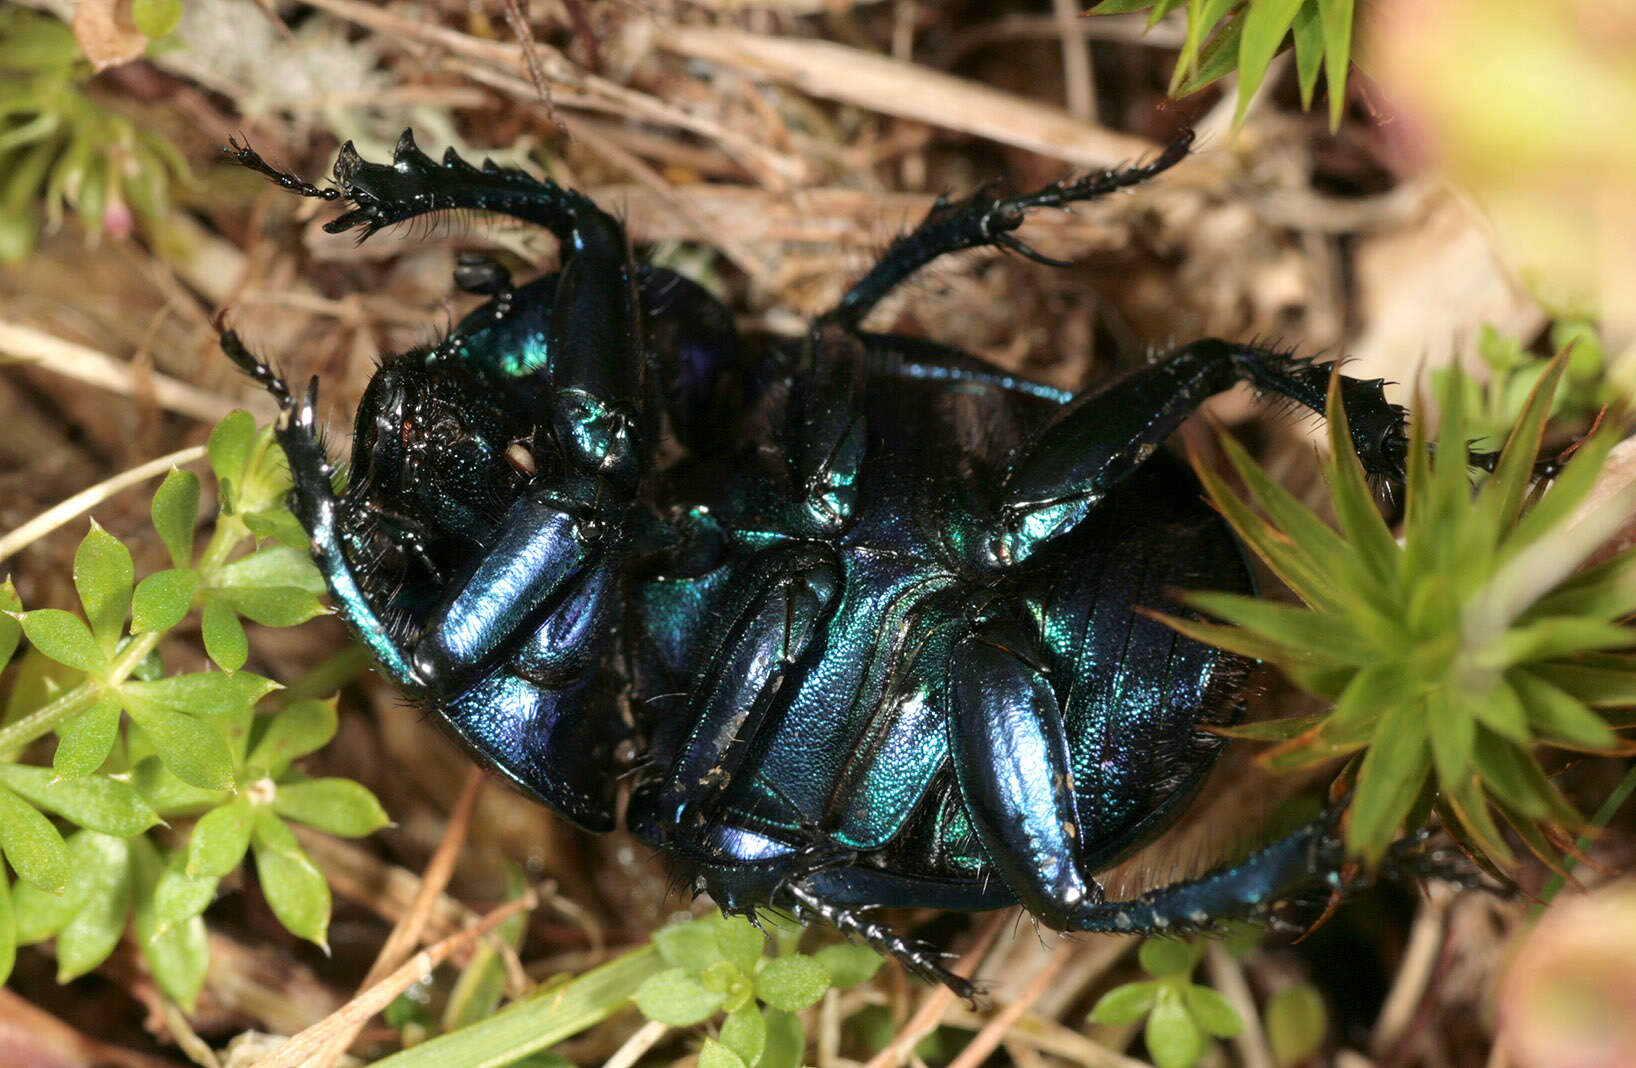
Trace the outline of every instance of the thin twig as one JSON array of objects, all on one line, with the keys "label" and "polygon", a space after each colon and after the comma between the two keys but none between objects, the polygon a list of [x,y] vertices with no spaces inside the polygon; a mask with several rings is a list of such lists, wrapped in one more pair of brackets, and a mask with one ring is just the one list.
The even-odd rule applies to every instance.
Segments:
[{"label": "thin twig", "polygon": [[1078,31],[1081,21],[1081,5],[1075,0],[1053,0],[1053,12],[1059,29],[1065,87],[1065,101],[1068,112],[1077,119],[1089,122],[1097,122],[1097,106],[1089,43]]},{"label": "thin twig", "polygon": [[1391,988],[1379,1014],[1371,1037],[1370,1048],[1378,1055],[1393,1045],[1413,1017],[1435,969],[1445,938],[1447,914],[1454,892],[1429,884],[1421,908],[1410,931],[1410,936]]},{"label": "thin twig", "polygon": [[0,562],[126,489],[164,473],[175,467],[194,462],[206,456],[206,446],[193,446],[163,456],[111,477],[66,499],[6,534],[0,537]]},{"label": "thin twig", "polygon": [[669,1025],[656,1021],[649,1021],[628,1038],[604,1064],[602,1068],[631,1068],[670,1031]]},{"label": "thin twig", "polygon": [[1241,966],[1219,943],[1213,943],[1207,948],[1206,959],[1213,987],[1238,1011],[1245,1028],[1233,1039],[1233,1043],[1245,1068],[1276,1068],[1260,1016]]},{"label": "thin twig", "polygon": [[372,987],[355,997],[335,1013],[293,1037],[273,1054],[256,1063],[255,1068],[301,1068],[338,1033],[360,1026],[458,950],[470,945],[508,919],[535,906],[531,894],[491,910],[475,927],[445,939],[412,956],[409,960]]},{"label": "thin twig", "polygon": [[[868,1062],[866,1068],[891,1068],[908,1063],[918,1042],[936,1028],[946,1012],[956,1002],[956,994],[946,986],[939,986],[928,994],[917,1011],[887,1046]],[[1013,917],[1012,910],[1003,910],[995,913],[981,931],[975,943],[952,969],[957,974],[968,977],[974,973],[995,942],[999,934]]]},{"label": "thin twig", "polygon": [[1102,168],[1153,155],[1158,146],[1146,140],[1074,118],[1058,108],[927,68],[826,41],[763,36],[732,30],[670,25],[656,37],[661,47],[688,58],[733,67],[775,81],[790,84],[812,95],[987,138],[1084,167]]},{"label": "thin twig", "polygon": [[[360,992],[366,991],[398,965],[421,940],[434,907],[452,875],[461,849],[468,835],[474,810],[485,780],[483,769],[472,767],[461,794],[449,816],[443,837],[427,864],[415,897],[409,909],[391,931],[369,971],[359,985]],[[366,1020],[360,1018],[353,1027],[340,1029],[310,1060],[312,1068],[328,1068],[355,1041]]]},{"label": "thin twig", "polygon": [[1043,993],[1079,947],[1065,940],[1052,954],[1019,996],[991,1019],[952,1063],[948,1068],[978,1068],[1001,1043],[1016,1022]]}]

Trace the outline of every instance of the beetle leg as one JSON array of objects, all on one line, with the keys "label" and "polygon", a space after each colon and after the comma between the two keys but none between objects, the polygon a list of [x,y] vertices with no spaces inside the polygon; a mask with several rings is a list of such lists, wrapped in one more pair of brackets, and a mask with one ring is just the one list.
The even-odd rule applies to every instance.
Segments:
[{"label": "beetle leg", "polygon": [[612,220],[584,195],[547,180],[536,179],[519,169],[499,166],[487,159],[478,168],[449,148],[438,163],[418,148],[408,128],[399,137],[390,165],[364,161],[350,141],[342,146],[333,169],[334,188],[322,188],[269,165],[248,145],[231,140],[228,151],[235,161],[298,195],[317,199],[350,201],[353,208],[325,225],[326,232],[339,233],[361,226],[365,238],[386,227],[424,215],[445,211],[466,210],[495,212],[540,225],[552,231],[568,247],[577,249],[580,238],[595,242],[602,227],[585,225],[599,216]]},{"label": "beetle leg", "polygon": [[[1243,381],[1322,414],[1331,368],[1266,348],[1205,339],[1188,344],[1161,361],[1069,402],[1013,457],[999,491],[989,536],[981,545],[979,567],[1003,567],[1021,561],[1051,539],[1072,529],[1117,485],[1142,464],[1209,397]],[[1367,471],[1380,478],[1397,480],[1406,451],[1402,409],[1386,401],[1380,380],[1365,381],[1343,377],[1340,384],[1353,439]]]},{"label": "beetle leg", "polygon": [[334,467],[319,437],[316,424],[316,377],[304,395],[297,400],[282,377],[263,359],[250,352],[233,330],[222,331],[219,344],[234,363],[273,394],[281,409],[275,423],[275,434],[286,455],[292,477],[291,510],[309,534],[312,556],[326,579],[343,615],[352,621],[358,634],[398,684],[412,690],[419,689],[406,652],[390,635],[390,630],[365,595],[345,551],[345,538],[339,522],[340,505],[333,488]]},{"label": "beetle leg", "polygon": [[1309,824],[1232,865],[1224,865],[1191,880],[1160,887],[1128,900],[1102,903],[1080,910],[1063,930],[1114,933],[1173,934],[1212,930],[1224,919],[1274,920],[1278,907],[1316,893],[1344,894],[1355,888],[1360,879],[1348,872],[1337,822],[1343,809],[1335,808]]},{"label": "beetle leg", "polygon": [[949,670],[950,753],[967,810],[987,857],[1022,905],[1048,925],[1062,930],[1082,907],[1102,901],[1101,888],[1077,864],[1081,841],[1094,839],[1096,828],[1081,827],[1073,786],[1070,754],[1059,705],[1042,668],[1030,653],[1032,643],[1016,626],[993,620],[979,623],[955,645]]},{"label": "beetle leg", "polygon": [[686,717],[691,727],[651,801],[651,821],[662,836],[689,838],[715,813],[792,672],[821,632],[840,594],[840,569],[826,551],[804,547],[789,553],[770,554],[773,573],[749,599],[701,674]]},{"label": "beetle leg", "polygon": [[915,939],[905,938],[889,925],[872,919],[857,911],[829,902],[801,880],[796,878],[782,887],[795,902],[800,912],[815,915],[848,936],[859,938],[878,952],[897,961],[909,972],[930,983],[945,985],[962,998],[973,1002],[979,990],[971,980],[953,972],[943,965],[941,953],[932,945]]},{"label": "beetle leg", "polygon": [[1075,180],[1055,182],[1035,192],[1010,198],[997,198],[987,188],[959,201],[939,200],[915,229],[895,240],[874,267],[850,288],[826,319],[846,328],[856,329],[879,301],[913,274],[942,255],[966,249],[993,246],[1015,251],[1039,262],[1059,266],[1064,263],[1042,256],[1013,236],[1030,210],[1092,200],[1146,181],[1183,160],[1192,144],[1193,135],[1191,130],[1185,131],[1149,164],[1104,171]]},{"label": "beetle leg", "polygon": [[819,321],[815,322],[800,355],[805,368],[793,378],[785,433],[794,499],[790,525],[808,537],[822,537],[838,535],[850,519],[856,502],[857,480],[867,444],[861,400],[868,358],[866,344],[856,333]]}]

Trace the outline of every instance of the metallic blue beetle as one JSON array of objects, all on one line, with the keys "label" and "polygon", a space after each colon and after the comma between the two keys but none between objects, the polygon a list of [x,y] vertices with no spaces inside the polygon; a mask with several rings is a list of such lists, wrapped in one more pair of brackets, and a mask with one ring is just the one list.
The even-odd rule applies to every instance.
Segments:
[{"label": "metallic blue beetle", "polygon": [[[987,193],[939,204],[795,344],[742,347],[724,307],[692,282],[634,261],[621,224],[581,194],[509,169],[424,156],[406,130],[389,166],[342,147],[330,189],[305,183],[235,143],[235,158],[297,194],[349,203],[328,231],[376,230],[430,212],[467,207],[545,226],[561,241],[561,270],[519,287],[492,261],[463,260],[456,282],[491,299],[433,347],[385,358],[358,410],[349,485],[339,498],[315,424],[316,380],[302,397],[228,331],[224,350],[280,401],[278,433],[294,474],[293,506],[342,613],[402,690],[439,716],[479,759],[586,829],[612,829],[621,774],[634,778],[628,825],[681,875],[735,912],[772,904],[822,918],[893,956],[919,975],[972,992],[932,951],[865,915],[876,905],[984,909],[1016,903],[1062,931],[1178,931],[1269,912],[1281,900],[1342,884],[1333,820],[1321,820],[1237,863],[1127,901],[1107,902],[1093,875],[1157,834],[1199,784],[1221,745],[1209,730],[1239,717],[1248,662],[1178,635],[1137,610],[1182,611],[1170,588],[1253,589],[1239,546],[1183,467],[1156,450],[1204,399],[1242,380],[1320,412],[1330,371],[1261,347],[1203,339],[1111,384],[1074,396],[1028,382],[945,345],[861,330],[862,319],[892,289],[943,253],[989,245],[1040,258],[1012,235],[1030,209],[1087,200],[1150,178],[1186,155],[1186,136],[1153,161],[1003,200]],[[1401,410],[1386,403],[1379,382],[1341,381],[1355,442],[1371,474],[1395,478],[1405,452]]]}]

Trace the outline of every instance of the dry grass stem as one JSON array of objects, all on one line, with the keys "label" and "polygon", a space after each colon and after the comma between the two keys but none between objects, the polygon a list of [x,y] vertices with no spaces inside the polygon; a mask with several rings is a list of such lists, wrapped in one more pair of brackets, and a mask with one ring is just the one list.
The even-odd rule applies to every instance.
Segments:
[{"label": "dry grass stem", "polygon": [[474,927],[442,940],[415,954],[405,963],[350,1001],[334,1014],[293,1037],[274,1054],[257,1063],[255,1068],[301,1068],[339,1035],[353,1033],[406,989],[425,978],[437,966],[459,949],[470,945],[512,916],[532,908],[535,903],[530,895],[493,909]]},{"label": "dry grass stem", "polygon": [[69,497],[27,522],[0,537],[0,561],[4,560],[125,490],[168,472],[174,467],[185,465],[206,458],[205,446],[192,446],[155,459],[114,476]]},{"label": "dry grass stem", "polygon": [[34,366],[124,396],[150,395],[160,408],[186,415],[204,422],[215,423],[236,408],[247,407],[263,419],[271,415],[271,404],[263,395],[244,405],[156,372],[139,372],[129,363],[90,348],[15,322],[0,321],[0,356]]},{"label": "dry grass stem", "polygon": [[840,101],[885,114],[964,132],[1088,168],[1109,167],[1154,154],[1158,145],[1077,119],[1058,108],[935,71],[826,41],[763,36],[733,30],[672,26],[657,35],[659,46],[689,58],[731,66],[799,89],[820,98]]},{"label": "dry grass stem", "polygon": [[[470,771],[454,809],[450,813],[443,837],[421,876],[421,883],[409,909],[394,927],[359,987],[365,992],[404,960],[413,948],[420,943],[437,902],[448,883],[468,834],[473,814],[485,780],[484,770],[474,766]],[[350,1029],[341,1029],[309,1059],[311,1068],[329,1068],[354,1042],[365,1021],[360,1020]]]}]

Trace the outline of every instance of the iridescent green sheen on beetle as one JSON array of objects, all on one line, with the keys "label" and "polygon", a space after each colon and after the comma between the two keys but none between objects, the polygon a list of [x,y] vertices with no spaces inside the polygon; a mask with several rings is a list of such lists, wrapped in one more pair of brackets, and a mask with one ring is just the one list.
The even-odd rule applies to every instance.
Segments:
[{"label": "iridescent green sheen on beetle", "polygon": [[[1073,397],[1023,380],[948,346],[861,329],[879,299],[931,261],[955,250],[994,246],[1040,258],[1012,235],[1031,209],[1088,200],[1151,178],[1186,155],[1186,136],[1150,164],[1053,184],[1030,195],[941,202],[796,343],[742,344],[724,307],[692,282],[634,262],[621,225],[584,196],[513,170],[424,156],[405,131],[390,165],[368,163],[344,146],[329,189],[305,183],[235,144],[235,158],[294,192],[350,205],[327,229],[373,231],[430,212],[471,207],[546,226],[563,246],[559,271],[518,287],[491,261],[463,260],[457,282],[492,298],[433,347],[385,357],[357,413],[350,483],[339,498],[314,424],[316,382],[302,397],[228,332],[224,350],[279,399],[298,515],[341,612],[405,693],[435,712],[476,757],[570,819],[598,832],[614,826],[616,782],[632,777],[629,827],[728,911],[774,905],[823,919],[891,954],[919,975],[972,991],[927,948],[864,915],[888,904],[982,910],[1019,902],[1049,927],[1071,931],[1179,931],[1270,913],[1281,900],[1342,886],[1340,844],[1327,817],[1239,862],[1126,901],[1106,901],[1094,875],[1162,830],[1201,782],[1241,707],[1248,661],[1181,636],[1142,612],[1185,613],[1169,589],[1253,590],[1239,546],[1184,467],[1156,450],[1204,399],[1243,380],[1321,413],[1330,370],[1263,347],[1202,339],[1126,377]],[[1374,476],[1397,479],[1406,447],[1401,415],[1375,382],[1341,381],[1358,452]]]}]

